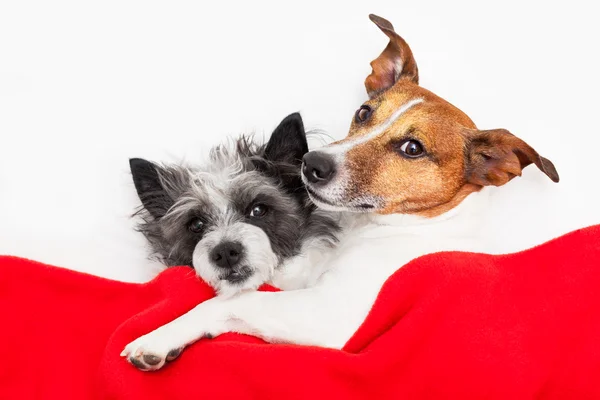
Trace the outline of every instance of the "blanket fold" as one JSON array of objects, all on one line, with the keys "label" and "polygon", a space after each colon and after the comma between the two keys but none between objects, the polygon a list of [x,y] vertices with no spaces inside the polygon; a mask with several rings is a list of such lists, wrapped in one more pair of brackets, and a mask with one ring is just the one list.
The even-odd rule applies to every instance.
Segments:
[{"label": "blanket fold", "polygon": [[215,295],[211,288],[196,277],[191,269],[183,267],[170,268],[148,283],[136,284],[113,281],[14,257],[0,257],[0,349],[3,361],[0,367],[0,399],[188,399],[192,398],[229,399],[367,399],[460,398],[519,399],[600,398],[600,226],[584,228],[524,252],[500,256],[455,252],[438,253],[419,258],[404,266],[386,282],[368,318],[342,350],[265,343],[253,337],[230,333],[211,340],[201,340],[185,350],[179,358],[158,372],[140,372],[118,355],[128,342],[167,322]]}]

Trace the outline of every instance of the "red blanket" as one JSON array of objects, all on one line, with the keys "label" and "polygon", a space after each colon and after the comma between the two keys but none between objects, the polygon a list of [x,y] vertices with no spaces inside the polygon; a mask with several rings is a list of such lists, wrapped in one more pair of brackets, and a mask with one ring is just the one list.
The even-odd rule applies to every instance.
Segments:
[{"label": "red blanket", "polygon": [[181,399],[204,398],[309,399],[490,398],[496,399],[567,398],[571,399],[600,398],[600,225],[575,232],[525,252],[502,256],[461,253],[441,253],[423,257],[404,266],[386,283],[369,317],[343,351],[287,345],[270,345],[251,337],[229,334],[213,340],[203,340],[188,348],[179,359],[158,372],[140,372],[118,356],[125,344],[212,296],[212,291],[185,268],[169,269],[147,284],[121,283],[12,257],[0,257],[0,355],[0,399]]}]

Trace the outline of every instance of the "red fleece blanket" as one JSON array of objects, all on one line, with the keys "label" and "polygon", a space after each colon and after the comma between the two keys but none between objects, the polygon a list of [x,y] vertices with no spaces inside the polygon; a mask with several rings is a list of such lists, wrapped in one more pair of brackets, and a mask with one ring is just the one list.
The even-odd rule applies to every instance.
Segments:
[{"label": "red fleece blanket", "polygon": [[528,251],[502,256],[462,253],[441,253],[423,257],[403,266],[386,284],[366,321],[342,351],[289,345],[272,345],[247,336],[228,334],[216,339],[197,342],[160,372],[141,372],[118,356],[126,343],[177,316],[214,294],[186,268],[169,269],[147,284],[121,283],[13,257],[0,257],[0,355],[0,399],[187,399],[195,398],[316,399],[483,398],[498,399],[567,398],[571,399],[600,398],[600,225],[574,232]]}]

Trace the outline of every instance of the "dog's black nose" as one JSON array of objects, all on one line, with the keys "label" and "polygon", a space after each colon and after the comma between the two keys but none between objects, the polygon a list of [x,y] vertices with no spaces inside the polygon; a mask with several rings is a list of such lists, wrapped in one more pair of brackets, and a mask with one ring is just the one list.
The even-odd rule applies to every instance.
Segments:
[{"label": "dog's black nose", "polygon": [[302,172],[308,181],[314,184],[324,184],[330,181],[335,174],[335,163],[331,155],[317,151],[311,151],[304,155],[303,160]]},{"label": "dog's black nose", "polygon": [[243,255],[243,247],[240,243],[236,242],[223,242],[219,244],[211,251],[210,258],[215,265],[222,268],[231,268],[237,265],[240,261]]}]

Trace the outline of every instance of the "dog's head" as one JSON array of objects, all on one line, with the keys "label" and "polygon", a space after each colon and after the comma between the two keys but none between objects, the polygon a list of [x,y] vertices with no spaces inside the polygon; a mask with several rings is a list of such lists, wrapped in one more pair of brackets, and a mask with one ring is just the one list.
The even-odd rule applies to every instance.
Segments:
[{"label": "dog's head", "polygon": [[143,206],[139,212],[143,221],[139,227],[149,240],[154,251],[166,265],[189,265],[194,267],[199,275],[223,295],[245,289],[254,289],[271,278],[273,272],[286,258],[296,255],[305,239],[311,236],[308,222],[314,206],[310,205],[299,174],[302,156],[309,150],[300,114],[291,114],[280,123],[266,145],[258,145],[244,137],[231,146],[219,146],[211,150],[209,163],[199,168],[176,165],[162,166],[140,159],[131,159],[130,164],[135,186]]},{"label": "dog's head", "polygon": [[479,130],[467,115],[446,101],[418,85],[418,71],[416,63],[408,44],[395,32],[391,22],[371,14],[370,19],[389,37],[389,43],[380,56],[371,63],[372,72],[364,82],[370,99],[357,110],[353,118],[348,137],[304,156],[303,177],[310,195],[316,204],[325,209],[382,213],[406,213],[427,216],[438,215],[456,206],[469,194],[487,185],[501,186],[520,174],[523,168],[533,163],[553,181],[558,182],[559,177],[552,163],[538,154],[535,150],[522,140],[503,129]]}]

